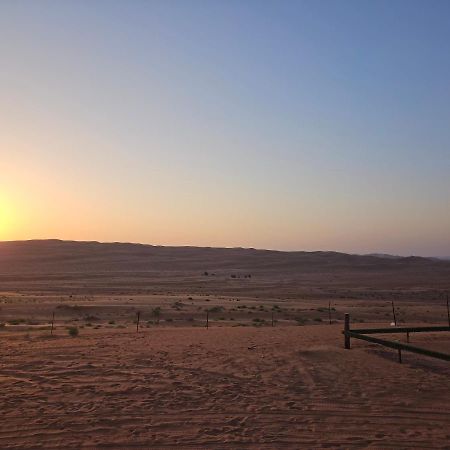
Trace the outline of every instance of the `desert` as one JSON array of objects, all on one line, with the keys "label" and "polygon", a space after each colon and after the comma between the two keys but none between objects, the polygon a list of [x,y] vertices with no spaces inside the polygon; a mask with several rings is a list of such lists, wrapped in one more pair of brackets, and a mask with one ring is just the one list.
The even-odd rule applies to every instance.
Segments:
[{"label": "desert", "polygon": [[[251,249],[175,248],[85,242],[33,241],[0,243],[1,324],[0,345],[2,395],[1,448],[429,448],[448,448],[450,437],[450,368],[447,362],[405,352],[400,365],[394,350],[354,339],[351,350],[346,350],[342,333],[344,314],[349,312],[353,328],[386,327],[392,323],[392,300],[399,325],[447,325],[446,293],[450,286],[450,263],[426,258],[401,258],[393,260],[380,257],[337,254],[269,252]],[[412,333],[412,344],[450,354],[450,333]],[[405,335],[395,337],[404,343]]]},{"label": "desert", "polygon": [[450,0],[421,0],[0,0],[0,413],[0,450],[133,449],[307,450],[324,449],[450,449]]}]

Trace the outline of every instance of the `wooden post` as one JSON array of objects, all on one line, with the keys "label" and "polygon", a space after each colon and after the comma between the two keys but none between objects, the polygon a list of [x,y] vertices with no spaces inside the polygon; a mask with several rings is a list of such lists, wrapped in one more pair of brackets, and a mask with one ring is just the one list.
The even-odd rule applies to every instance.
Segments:
[{"label": "wooden post", "polygon": [[272,310],[271,317],[271,326],[274,327],[274,313]]},{"label": "wooden post", "polygon": [[397,326],[397,322],[396,317],[394,303],[392,299],[392,309],[394,322],[395,326]]},{"label": "wooden post", "polygon": [[400,347],[398,350],[398,359],[399,363],[402,363],[402,355]]},{"label": "wooden post", "polygon": [[52,315],[51,330],[51,335],[53,335],[54,324],[55,312],[53,311]]},{"label": "wooden post", "polygon": [[206,327],[208,330],[209,326],[209,310],[207,310],[206,313]]},{"label": "wooden post", "polygon": [[138,311],[137,314],[136,330],[137,334],[139,332],[139,328],[140,316],[140,311]]},{"label": "wooden post", "polygon": [[449,301],[449,297],[447,292],[446,297],[447,312],[448,320],[448,325],[450,328],[450,316]]},{"label": "wooden post", "polygon": [[350,349],[350,337],[348,334],[350,330],[350,317],[348,313],[345,313],[345,318],[344,333],[344,337],[345,349]]},{"label": "wooden post", "polygon": [[331,301],[329,301],[328,309],[329,321],[330,326],[332,322],[331,317]]},{"label": "wooden post", "polygon": [[410,341],[409,334],[409,332],[406,333],[407,343],[411,342]]}]

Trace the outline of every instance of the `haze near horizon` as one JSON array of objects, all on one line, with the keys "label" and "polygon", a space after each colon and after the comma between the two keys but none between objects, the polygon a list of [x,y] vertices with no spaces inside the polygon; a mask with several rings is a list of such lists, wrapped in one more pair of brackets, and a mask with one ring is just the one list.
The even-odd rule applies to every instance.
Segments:
[{"label": "haze near horizon", "polygon": [[331,250],[352,253],[386,253],[403,255],[450,256],[450,89],[450,6],[446,1],[421,2],[417,1],[277,2],[124,1],[61,2],[44,0],[37,2],[3,1],[0,6],[0,52],[4,69],[0,73],[0,240],[60,238],[71,240],[125,241],[151,244],[263,248],[285,250]]}]

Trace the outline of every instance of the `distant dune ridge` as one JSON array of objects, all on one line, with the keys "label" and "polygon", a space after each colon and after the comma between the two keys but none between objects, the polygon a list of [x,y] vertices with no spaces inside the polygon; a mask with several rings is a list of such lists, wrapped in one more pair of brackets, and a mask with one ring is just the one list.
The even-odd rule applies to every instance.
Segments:
[{"label": "distant dune ridge", "polygon": [[0,242],[0,273],[28,273],[51,272],[55,273],[76,272],[130,272],[142,271],[171,272],[228,271],[232,270],[264,273],[317,272],[328,273],[338,271],[377,272],[433,271],[450,273],[450,261],[437,260],[432,258],[416,257],[388,257],[377,255],[355,255],[324,251],[309,252],[299,251],[292,252],[238,248],[180,247],[171,247],[126,243],[108,243],[50,240],[18,241]]}]

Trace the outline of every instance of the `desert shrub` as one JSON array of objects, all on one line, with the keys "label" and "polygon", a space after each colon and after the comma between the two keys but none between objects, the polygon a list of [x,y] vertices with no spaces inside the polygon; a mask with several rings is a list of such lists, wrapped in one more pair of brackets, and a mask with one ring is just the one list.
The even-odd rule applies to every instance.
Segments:
[{"label": "desert shrub", "polygon": [[317,317],[313,319],[314,321],[318,322],[322,322],[322,318],[318,317]]},{"label": "desert shrub", "polygon": [[100,318],[94,315],[86,315],[84,318],[85,321],[89,321],[91,322],[100,320]]},{"label": "desert shrub", "polygon": [[25,323],[25,320],[23,319],[13,319],[8,322],[11,325],[17,325]]},{"label": "desert shrub", "polygon": [[225,309],[224,308],[220,306],[216,306],[209,309],[210,314],[211,313],[216,313],[221,312]]},{"label": "desert shrub", "polygon": [[115,321],[114,320],[110,320],[108,323],[111,325],[114,325],[115,323]]},{"label": "desert shrub", "polygon": [[254,323],[261,323],[259,324],[265,323],[265,319],[255,318],[253,320]]},{"label": "desert shrub", "polygon": [[172,304],[172,308],[179,309],[183,307],[184,305],[184,303],[180,301],[177,301]]},{"label": "desert shrub", "polygon": [[159,306],[152,309],[152,316],[156,318],[156,324],[159,324],[161,313],[161,306],[160,308]]},{"label": "desert shrub", "polygon": [[168,322],[173,322],[173,319],[171,318],[166,318],[165,321]]},{"label": "desert shrub", "polygon": [[78,327],[73,326],[68,328],[68,334],[72,337],[77,337],[79,335],[79,331]]}]

